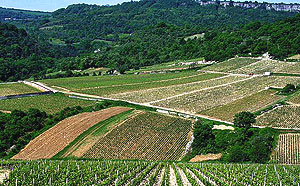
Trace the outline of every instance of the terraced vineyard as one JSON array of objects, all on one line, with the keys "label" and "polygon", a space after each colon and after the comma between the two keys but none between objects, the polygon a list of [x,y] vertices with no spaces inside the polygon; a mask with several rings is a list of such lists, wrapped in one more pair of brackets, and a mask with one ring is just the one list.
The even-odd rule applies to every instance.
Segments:
[{"label": "terraced vineyard", "polygon": [[201,70],[206,71],[211,71],[228,72],[233,71],[233,70],[241,68],[257,62],[259,61],[259,59],[249,58],[233,58],[235,59],[230,59],[224,62],[218,63],[214,65],[207,67],[206,67]]},{"label": "terraced vineyard", "polygon": [[24,84],[22,83],[11,83],[9,84],[0,84],[0,96],[18,95],[20,94],[35,93],[40,92],[39,90],[32,87]]},{"label": "terraced vineyard", "polygon": [[234,70],[230,71],[231,73],[244,74],[248,74],[252,73],[257,74],[263,74],[266,72],[277,72],[281,71],[281,69],[287,68],[291,66],[289,63],[285,62],[276,61],[272,60],[262,60],[257,63],[250,65]]},{"label": "terraced vineyard", "polygon": [[253,77],[251,78],[235,82],[229,85],[221,86],[216,88],[204,90],[200,90],[196,92],[188,93],[181,96],[176,97],[172,97],[155,103],[153,105],[170,108],[178,110],[183,111],[194,113],[199,113],[206,110],[219,106],[225,105],[237,100],[251,95],[263,90],[267,87],[273,86],[278,87],[282,87],[289,83],[296,84],[300,83],[300,79],[295,77]]},{"label": "terraced vineyard", "polygon": [[124,100],[138,102],[140,103],[151,102],[163,99],[193,91],[198,91],[202,89],[223,85],[229,83],[230,83],[248,78],[244,76],[237,76],[227,75],[229,76],[224,76],[217,78],[189,83],[177,85],[158,88],[144,90],[118,94],[111,95],[108,97]]},{"label": "terraced vineyard", "polygon": [[197,74],[189,76],[185,76],[183,77],[164,80],[153,81],[140,83],[132,83],[121,85],[110,86],[104,87],[95,87],[77,90],[75,91],[77,92],[102,96],[108,96],[112,94],[124,93],[128,92],[145,90],[146,89],[151,89],[161,87],[166,87],[174,85],[179,85],[186,84],[208,80],[224,76],[223,74],[211,74],[207,73],[205,74],[201,73],[197,73]]},{"label": "terraced vineyard", "polygon": [[81,106],[84,107],[93,105],[97,102],[93,101],[85,100],[73,99],[63,95],[40,95],[42,96],[28,97],[13,99],[1,100],[0,103],[0,110],[11,111],[16,109],[25,111],[29,109],[30,108],[35,108],[45,112],[49,114],[54,114],[58,112],[67,107]]},{"label": "terraced vineyard", "polygon": [[300,128],[300,107],[296,106],[282,106],[261,115],[257,118],[257,124],[255,125],[272,127],[285,128]]},{"label": "terraced vineyard", "polygon": [[133,84],[137,85],[139,84],[172,80],[178,80],[184,78],[188,78],[200,75],[203,75],[203,73],[199,73],[195,71],[186,71],[188,72],[174,73],[159,73],[155,74],[133,75],[111,76],[104,76],[94,77],[90,76],[86,77],[78,77],[68,78],[52,79],[42,80],[41,82],[49,86],[62,87],[73,91],[78,90],[92,89],[101,88],[105,88],[115,86],[125,86],[129,84]]},{"label": "terraced vineyard", "polygon": [[189,141],[188,136],[192,126],[192,121],[179,118],[149,112],[145,112],[138,115],[127,121],[113,130],[101,139],[90,149],[83,155],[84,158],[95,159],[129,159],[152,160],[180,160],[184,154],[186,146]]},{"label": "terraced vineyard", "polygon": [[300,134],[298,133],[291,133],[287,134],[280,134],[277,147],[275,153],[274,158],[272,158],[278,162],[278,163],[283,164],[300,164]]},{"label": "terraced vineyard", "polygon": [[81,134],[93,126],[100,122],[110,118],[123,112],[130,110],[130,108],[122,107],[112,107],[107,109],[95,112],[91,112],[83,113],[68,118],[60,122],[42,134],[37,137],[33,140],[22,150],[18,154],[13,157],[13,159],[22,160],[28,160],[49,159],[65,148],[65,147],[73,141]]},{"label": "terraced vineyard", "polygon": [[233,122],[234,115],[240,112],[245,111],[254,112],[258,110],[274,103],[282,98],[281,96],[275,95],[278,92],[274,90],[265,90],[260,92],[259,92],[250,96],[248,96],[230,103],[223,106],[217,107],[200,112],[200,114],[201,114],[217,118],[222,120],[227,121]]},{"label": "terraced vineyard", "polygon": [[282,165],[240,164],[215,164],[195,163],[191,164],[187,163],[148,162],[140,161],[32,161],[30,162],[6,162],[5,165],[11,166],[12,172],[4,184],[8,186],[23,185],[164,185],[205,185],[209,186],[228,185],[296,185],[300,182],[299,174],[300,170],[299,166]]}]

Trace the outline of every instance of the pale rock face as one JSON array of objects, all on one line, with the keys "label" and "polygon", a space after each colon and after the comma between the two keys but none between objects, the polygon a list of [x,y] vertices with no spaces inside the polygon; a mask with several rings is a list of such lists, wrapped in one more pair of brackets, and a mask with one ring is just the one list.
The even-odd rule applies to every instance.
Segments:
[{"label": "pale rock face", "polygon": [[243,2],[232,2],[232,5],[230,1],[220,1],[220,2],[209,0],[211,1],[206,1],[198,0],[198,1],[201,5],[205,5],[218,4],[218,3],[222,6],[226,7],[231,5],[235,7],[252,8],[254,9],[261,8],[268,10],[282,11],[295,12],[300,12],[300,4],[295,4],[269,3],[257,3],[253,2],[249,3]]}]

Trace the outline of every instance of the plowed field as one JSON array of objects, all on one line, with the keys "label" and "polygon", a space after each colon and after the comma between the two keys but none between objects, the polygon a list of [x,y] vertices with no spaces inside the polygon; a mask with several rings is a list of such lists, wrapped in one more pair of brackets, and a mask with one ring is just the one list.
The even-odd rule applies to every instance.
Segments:
[{"label": "plowed field", "polygon": [[94,125],[98,123],[111,117],[126,111],[130,110],[130,108],[120,107],[115,107],[107,109],[101,111],[89,113],[84,113],[65,119],[30,142],[20,153],[13,157],[13,159],[31,160],[44,159],[48,159],[52,157],[62,150],[70,143],[82,133],[87,130]]}]

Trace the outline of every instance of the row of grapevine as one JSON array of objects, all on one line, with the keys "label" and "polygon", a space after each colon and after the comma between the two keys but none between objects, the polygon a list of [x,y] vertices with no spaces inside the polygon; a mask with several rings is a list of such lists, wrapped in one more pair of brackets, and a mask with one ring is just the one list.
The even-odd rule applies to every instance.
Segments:
[{"label": "row of grapevine", "polygon": [[280,134],[277,147],[276,150],[274,160],[275,160],[279,163],[290,164],[300,164],[300,135],[299,133],[295,134],[292,133],[288,134]]},{"label": "row of grapevine", "polygon": [[267,164],[233,164],[199,163],[177,163],[138,161],[99,161],[86,161],[64,160],[58,161],[44,160],[42,161],[18,162],[2,162],[1,166],[10,169],[11,173],[8,179],[4,180],[3,185],[7,186],[30,185],[51,185],[55,186],[64,185],[135,185],[160,185],[164,186],[173,185],[204,185],[208,186],[245,185],[300,185],[300,166]]},{"label": "row of grapevine", "polygon": [[188,142],[188,134],[191,128],[191,121],[179,118],[154,113],[147,112],[138,115],[132,119],[127,121],[120,126],[114,129],[100,140],[82,156],[85,158],[108,159],[125,159],[160,160],[179,160],[185,150],[186,145]]},{"label": "row of grapevine", "polygon": [[217,87],[210,89],[205,89],[201,91],[197,92],[193,92],[176,97],[170,97],[170,99],[163,100],[159,102],[155,102],[153,105],[169,108],[177,110],[182,110],[187,112],[198,113],[208,109],[228,104],[232,102],[254,94],[263,90],[267,87],[283,87],[287,84],[298,84],[300,81],[300,77],[278,77],[272,76],[270,77],[253,77],[249,79],[234,82],[225,86]]},{"label": "row of grapevine", "polygon": [[279,107],[264,114],[260,115],[257,119],[257,125],[264,126],[272,127],[285,128],[300,128],[300,107],[298,106],[291,105],[287,105],[285,106]]}]

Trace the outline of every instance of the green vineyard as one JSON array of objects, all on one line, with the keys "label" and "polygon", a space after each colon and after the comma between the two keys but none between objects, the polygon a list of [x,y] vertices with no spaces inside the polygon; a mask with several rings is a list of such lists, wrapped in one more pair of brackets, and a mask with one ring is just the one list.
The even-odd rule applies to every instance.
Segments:
[{"label": "green vineyard", "polygon": [[48,161],[14,162],[1,162],[2,165],[11,171],[10,177],[4,180],[3,185],[11,186],[22,185],[160,185],[164,186],[171,185],[218,185],[222,186],[229,185],[299,185],[300,181],[299,173],[300,171],[300,166],[265,164],[221,164],[199,163],[182,163],[160,162],[134,161],[73,161],[46,160]]}]

